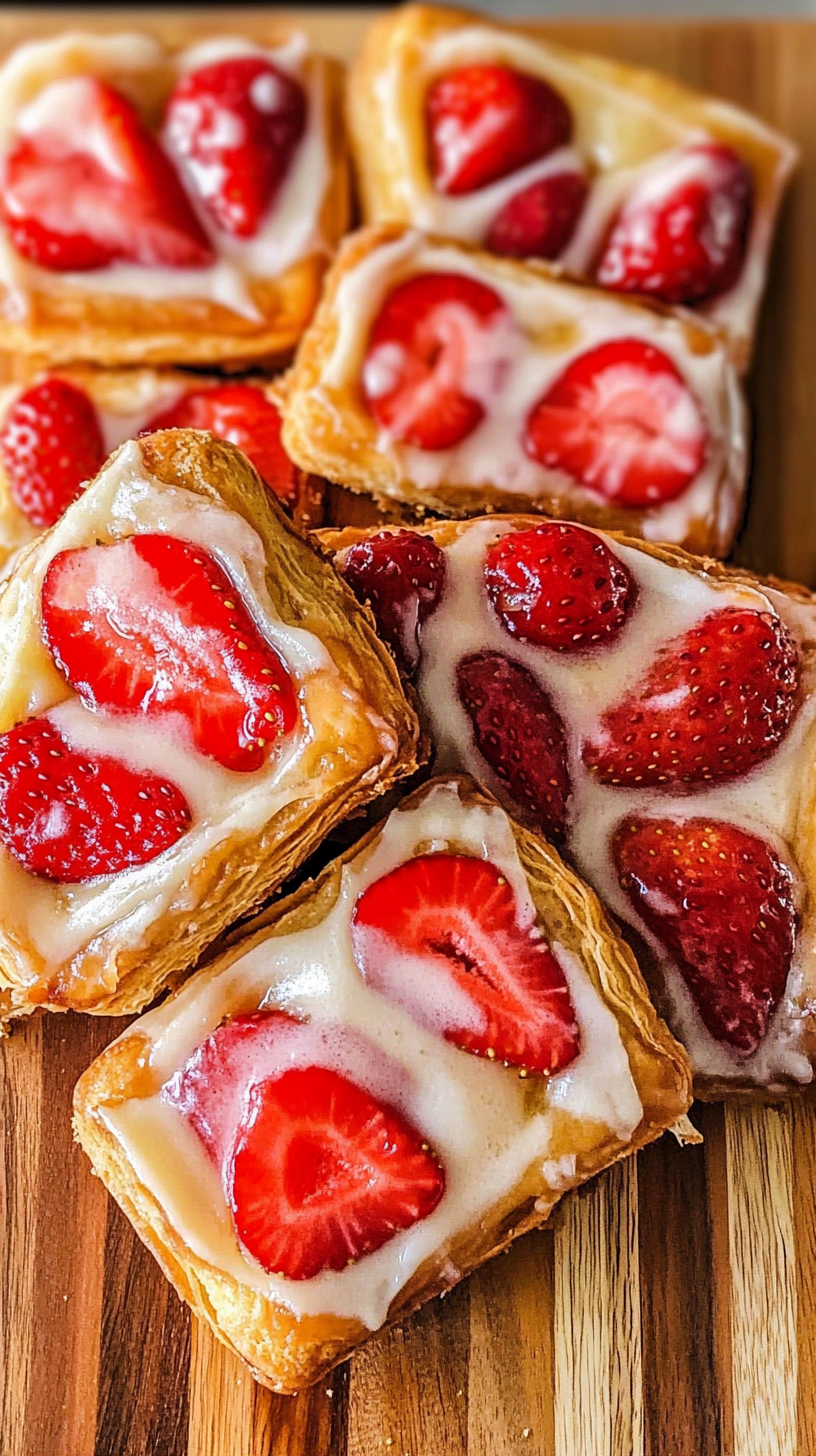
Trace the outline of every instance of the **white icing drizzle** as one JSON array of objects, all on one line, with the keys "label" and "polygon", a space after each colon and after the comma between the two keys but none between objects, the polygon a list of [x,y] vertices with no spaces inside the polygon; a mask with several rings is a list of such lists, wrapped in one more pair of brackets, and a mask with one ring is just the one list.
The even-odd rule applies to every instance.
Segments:
[{"label": "white icing drizzle", "polygon": [[[173,1227],[197,1256],[299,1315],[330,1313],[356,1319],[373,1329],[382,1324],[396,1295],[420,1265],[507,1195],[533,1164],[541,1169],[542,1187],[559,1194],[573,1179],[561,1158],[553,1159],[552,1110],[566,1111],[628,1141],[642,1116],[642,1107],[616,1022],[577,957],[561,945],[552,946],[568,980],[582,1036],[582,1050],[571,1067],[548,1083],[521,1080],[515,1071],[459,1051],[366,986],[354,963],[349,930],[350,915],[360,890],[418,852],[454,847],[497,864],[515,889],[521,919],[535,915],[507,818],[499,809],[463,805],[454,785],[438,784],[418,807],[392,813],[372,853],[345,866],[338,900],[324,920],[312,928],[264,940],[222,972],[203,970],[170,1002],[143,1017],[130,1029],[148,1037],[150,1068],[166,1083],[223,1018],[223,1009],[240,989],[242,1004],[279,1005],[311,1019],[316,1036],[295,1040],[294,1064],[331,1065],[393,1103],[427,1138],[446,1168],[446,1193],[433,1214],[354,1265],[301,1283],[266,1274],[238,1245],[217,1171],[184,1118],[158,1094],[101,1109],[99,1114],[122,1146],[138,1178],[158,1200]],[[326,1022],[343,1030],[320,1043],[320,1026]]]}]

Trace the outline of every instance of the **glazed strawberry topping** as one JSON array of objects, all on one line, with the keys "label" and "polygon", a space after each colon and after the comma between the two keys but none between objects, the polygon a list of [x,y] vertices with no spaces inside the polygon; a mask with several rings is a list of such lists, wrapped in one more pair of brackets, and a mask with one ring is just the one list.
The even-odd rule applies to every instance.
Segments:
[{"label": "glazed strawberry topping", "polygon": [[627,787],[663,787],[674,790],[724,782],[744,775],[770,758],[786,735],[798,707],[799,661],[796,645],[779,619],[770,613],[728,606],[705,617],[700,623],[666,645],[648,669],[643,679],[602,717],[597,734],[584,744],[583,760],[602,783]]},{"label": "glazed strawberry topping", "polygon": [[242,382],[203,387],[185,394],[173,405],[152,417],[141,434],[167,428],[186,428],[204,430],[237,446],[249,459],[270,489],[283,501],[291,503],[297,493],[298,471],[284,450],[281,439],[281,420],[278,410],[262,389]]},{"label": "glazed strawberry topping", "polygon": [[373,325],[362,373],[362,387],[366,403],[380,426],[396,440],[430,451],[451,448],[473,432],[485,415],[484,401],[497,385],[497,368],[485,343],[491,331],[510,322],[499,294],[480,282],[460,274],[419,274],[398,285],[389,295]]},{"label": "glazed strawberry topping", "polygon": [[79,76],[52,82],[21,115],[20,128],[6,157],[0,192],[4,220],[14,247],[26,258],[44,268],[59,271],[80,271],[103,268],[118,261],[150,267],[197,268],[212,262],[211,250],[169,159],[144,126],[133,104],[100,79]]},{"label": "glazed strawberry topping", "polygon": [[495,1059],[543,1076],[560,1071],[574,1059],[579,1049],[579,1033],[565,977],[555,957],[535,926],[520,926],[515,894],[500,870],[490,862],[467,855],[438,853],[414,857],[367,887],[357,900],[351,923],[355,958],[368,984],[404,1008],[419,1022],[466,1052]]},{"label": "glazed strawberry topping", "polygon": [[696,818],[681,823],[668,819],[634,818],[622,822],[613,839],[613,854],[621,886],[644,923],[666,949],[682,975],[710,1034],[743,1057],[755,1051],[783,994],[793,951],[796,923],[791,872],[764,841],[730,823]]},{"label": "glazed strawberry topping", "polygon": [[103,464],[106,452],[100,424],[93,402],[83,390],[66,380],[55,377],[47,377],[20,394],[9,409],[0,428],[0,454],[14,502],[32,524],[38,527],[52,526],[81,492],[84,483],[96,474]]},{"label": "glazed strawberry topping", "polygon": [[521,640],[564,653],[584,652],[616,641],[637,602],[638,589],[631,572],[596,534],[577,525],[547,522],[531,529],[504,534],[488,548],[485,560],[485,583],[496,614],[507,632]]},{"label": "glazed strawberry topping", "polygon": [[753,186],[750,170],[732,149],[720,143],[700,143],[677,150],[651,167],[635,187],[611,229],[596,271],[597,282],[609,289],[651,295],[671,304],[694,304],[722,294],[733,286],[742,267],[751,215]]},{"label": "glazed strawberry topping", "polygon": [[435,187],[445,194],[464,194],[480,189],[569,142],[572,131],[572,117],[566,102],[547,82],[506,66],[476,64],[460,67],[434,82],[426,96],[426,115],[430,153],[430,165]]},{"label": "glazed strawberry topping", "polygon": [[43,633],[55,662],[88,708],[115,713],[139,713],[180,725],[197,750],[230,769],[246,773],[261,768],[271,747],[293,730],[297,719],[295,690],[282,660],[261,634],[225,571],[208,552],[172,536],[145,533],[113,544],[62,551],[54,557],[45,575],[42,594]]},{"label": "glazed strawberry topping", "polygon": [[404,668],[412,671],[419,659],[418,629],[436,608],[443,592],[446,561],[444,553],[431,538],[407,529],[393,532],[382,532],[351,546],[341,564],[341,572],[360,601],[369,603],[375,615],[380,634],[387,642]]},{"label": "glazed strawberry topping", "polygon": [[184,171],[190,187],[221,229],[239,238],[252,238],[258,231],[287,174],[306,125],[306,100],[300,83],[263,57],[246,56],[226,58],[187,74],[177,84],[168,102],[164,133],[165,144]]},{"label": "glazed strawberry topping", "polygon": [[459,700],[470,718],[475,746],[509,797],[518,816],[551,838],[560,839],[565,834],[569,799],[571,791],[564,724],[547,694],[527,668],[497,652],[480,652],[460,660],[456,670],[456,687]]},{"label": "glazed strawberry topping", "polygon": [[628,338],[607,342],[577,357],[534,407],[527,421],[526,449],[529,455],[548,469],[563,471],[581,486],[608,501],[630,508],[645,509],[673,500],[691,485],[706,460],[707,432],[699,403],[668,356],[639,339]]},{"label": "glazed strawberry topping", "polygon": [[191,812],[183,794],[171,780],[143,770],[136,771],[112,756],[85,753],[73,748],[45,717],[24,722],[0,736],[0,841],[29,873],[65,884],[84,882],[100,876],[114,875],[149,862],[175,844],[190,829]]},{"label": "glazed strawberry topping", "polygon": [[564,250],[573,236],[588,194],[588,183],[582,172],[566,171],[553,174],[534,182],[511,198],[500,210],[492,222],[486,238],[486,246],[491,252],[518,258],[556,259]]}]

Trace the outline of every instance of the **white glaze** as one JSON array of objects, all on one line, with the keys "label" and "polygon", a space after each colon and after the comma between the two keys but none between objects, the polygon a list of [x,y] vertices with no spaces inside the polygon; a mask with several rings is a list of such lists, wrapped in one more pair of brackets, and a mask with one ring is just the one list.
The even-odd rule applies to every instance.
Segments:
[{"label": "white glaze", "polygon": [[[534,913],[507,819],[500,810],[463,806],[453,786],[437,785],[418,808],[392,813],[372,854],[345,867],[338,901],[318,926],[262,942],[219,975],[205,969],[171,1002],[144,1017],[133,1027],[150,1040],[149,1065],[167,1083],[220,1020],[239,987],[243,1004],[278,1005],[312,1019],[315,1032],[295,1040],[288,1065],[328,1064],[395,1104],[431,1143],[446,1169],[446,1194],[432,1215],[355,1265],[302,1283],[266,1275],[238,1244],[216,1170],[183,1117],[160,1094],[102,1109],[100,1115],[122,1146],[138,1178],[157,1197],[174,1229],[199,1257],[300,1315],[328,1313],[354,1318],[374,1329],[382,1323],[394,1298],[417,1268],[509,1194],[531,1165],[541,1167],[543,1187],[559,1194],[572,1180],[562,1158],[552,1159],[551,1109],[567,1111],[629,1139],[643,1112],[617,1025],[577,958],[562,946],[553,947],[568,979],[582,1036],[582,1051],[569,1069],[546,1084],[455,1049],[366,986],[354,963],[349,930],[350,914],[360,890],[417,852],[454,847],[492,861],[507,875],[517,897],[520,921],[529,923]],[[321,1038],[320,1025],[339,1024],[343,1031]]]}]

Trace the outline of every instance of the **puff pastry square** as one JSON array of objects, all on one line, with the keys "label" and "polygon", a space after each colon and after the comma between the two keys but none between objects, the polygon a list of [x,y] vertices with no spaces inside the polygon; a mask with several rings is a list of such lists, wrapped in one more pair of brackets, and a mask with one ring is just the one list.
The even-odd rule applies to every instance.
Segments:
[{"label": "puff pastry square", "polygon": [[[567,281],[545,266],[504,259],[394,224],[365,229],[346,240],[330,272],[320,307],[280,388],[286,449],[301,466],[360,492],[458,517],[488,509],[530,508],[720,555],[728,554],[740,517],[745,483],[747,443],[744,400],[721,337],[692,317]],[[417,310],[425,310],[413,336],[409,333]],[[531,446],[535,418],[545,421]],[[433,289],[449,296],[435,305]],[[428,330],[439,348],[435,359]]]},{"label": "puff pastry square", "polygon": [[[240,452],[202,432],[170,430],[125,443],[55,526],[19,554],[0,592],[0,801],[0,1009],[5,1019],[43,1007],[121,1014],[140,1010],[163,987],[180,979],[212,939],[286,880],[337,823],[417,766],[417,721],[403,694],[393,662],[375,635],[370,618],[332,568],[315,553]],[[191,704],[157,716],[153,700],[195,682],[210,735],[229,711],[220,677],[185,678],[208,616],[190,618],[143,555],[148,540],[183,557],[183,573],[208,572],[223,613],[237,612],[254,641],[237,641],[235,651],[256,652],[279,665],[262,669],[290,705],[291,722],[267,712],[272,738],[255,737],[247,715],[239,739],[253,759],[231,759],[195,733]],[[80,850],[90,832],[89,853],[116,824],[118,800],[100,816],[101,830],[83,820],[84,760],[99,756],[129,775],[164,775],[188,803],[189,825],[163,852],[107,874],[107,849],[71,878],[32,858],[20,838],[28,822],[43,855],[55,835],[58,849]],[[43,805],[29,767],[8,747],[20,724],[61,736],[63,758],[80,786],[80,804],[60,782]],[[156,663],[148,669],[148,696],[109,699],[88,685],[91,671],[116,675],[121,654],[138,676],[139,660],[126,650],[129,636],[142,645],[158,641]],[[61,570],[63,622],[82,621],[73,636],[46,639],[43,604],[46,573]],[[70,666],[64,655],[79,632],[84,647]],[[94,615],[99,604],[113,637]],[[19,800],[22,772],[30,799]],[[215,596],[207,597],[208,613],[216,614]],[[140,844],[137,817],[132,838]]]},{"label": "puff pastry square", "polygon": [[[679,1136],[695,1136],[684,1116],[691,1094],[686,1056],[654,1013],[631,954],[606,920],[595,897],[542,839],[520,827],[468,779],[444,778],[425,785],[320,876],[266,913],[168,1002],[136,1022],[83,1074],[75,1093],[75,1130],[92,1163],[180,1294],[263,1383],[288,1394],[314,1381],[374,1331],[443,1292],[525,1230],[544,1222],[564,1192],[674,1125]],[[328,1197],[322,1180],[333,1155],[318,1118],[311,1126],[311,1160],[300,1184],[297,1132],[278,1155],[288,1168],[289,1230],[272,1255],[264,1239],[278,1239],[275,1193],[263,1207],[258,1258],[239,1239],[229,1200],[241,1214],[239,1143],[260,1097],[283,1097],[286,1076],[302,1079],[297,1116],[311,1116],[315,1067],[349,1080],[406,1122],[437,1170],[436,1202],[415,1219],[416,1207],[360,1258],[330,1262],[320,1213],[311,1240],[301,1239],[295,1210]],[[511,917],[510,939],[488,946],[496,928],[481,923],[482,954],[496,953],[500,985],[519,936],[553,962],[573,1036],[566,1063],[549,1076],[461,1047],[453,953],[432,955],[422,941],[406,946],[395,979],[383,989],[355,939],[363,896],[392,873],[436,876],[456,860],[461,874],[489,878]],[[195,1066],[204,1067],[209,1110],[188,1095]],[[265,1039],[269,1026],[292,1037],[281,1054]],[[368,1215],[349,1211],[351,1248]],[[274,1136],[288,1137],[288,1115],[276,1116]],[[477,1038],[482,1011],[463,1015]],[[369,1173],[369,1186],[379,1188],[380,1167]]]},{"label": "puff pastry square", "polygon": [[[490,235],[505,237],[493,246],[518,249],[517,216],[511,223],[513,200],[556,177],[579,178],[580,199],[570,231],[539,252],[577,275],[594,279],[598,270],[615,288],[626,286],[624,269],[603,267],[605,247],[625,207],[636,197],[649,207],[694,176],[723,187],[727,212],[736,186],[734,257],[718,285],[683,276],[671,285],[658,269],[643,269],[641,287],[668,302],[689,304],[725,334],[739,368],[748,366],[780,199],[797,157],[795,146],[753,116],[656,73],[579,52],[467,11],[408,4],[373,22],[348,81],[348,117],[366,222],[395,220],[474,244],[489,245]],[[470,67],[506,67],[553,89],[565,119],[546,142],[480,185],[435,183],[427,106],[433,88]],[[543,199],[541,211],[564,202]],[[711,250],[702,223],[703,249]],[[715,172],[725,156],[725,176]],[[467,125],[458,141],[465,147]],[[445,123],[455,128],[456,114]]]},{"label": "puff pastry square", "polygon": [[[370,596],[404,664],[413,657],[416,687],[438,765],[466,769],[525,820],[560,834],[568,857],[629,934],[662,1014],[690,1054],[698,1092],[705,1096],[790,1092],[811,1083],[816,1065],[814,914],[816,881],[816,594],[798,586],[694,558],[677,549],[520,515],[407,528],[319,533],[361,595]],[[406,543],[421,541],[428,547],[408,563],[422,594],[406,578]]]},{"label": "puff pastry square", "polygon": [[[327,260],[348,225],[348,172],[342,116],[342,67],[312,51],[306,36],[272,23],[263,42],[215,36],[182,50],[150,33],[68,34],[19,46],[9,54],[0,72],[0,153],[8,160],[23,137],[44,135],[49,148],[57,116],[75,117],[62,139],[67,149],[94,150],[83,131],[74,88],[83,78],[109,86],[132,107],[153,138],[161,133],[166,103],[180,78],[222,62],[258,60],[272,64],[271,85],[280,73],[302,90],[304,125],[274,199],[252,233],[231,232],[216,222],[205,200],[222,164],[218,157],[203,158],[196,183],[179,166],[179,175],[211,254],[204,262],[172,261],[159,266],[147,259],[104,262],[81,257],[58,270],[21,251],[6,225],[0,231],[0,347],[53,366],[80,360],[108,366],[131,364],[224,364],[231,367],[290,354],[314,310]],[[218,144],[223,145],[237,128],[227,114]]]}]

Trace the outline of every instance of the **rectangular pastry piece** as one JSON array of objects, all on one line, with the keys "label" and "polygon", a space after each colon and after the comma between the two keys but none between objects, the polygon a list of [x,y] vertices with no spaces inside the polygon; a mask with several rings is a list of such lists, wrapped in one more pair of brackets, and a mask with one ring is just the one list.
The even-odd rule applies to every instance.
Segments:
[{"label": "rectangular pastry piece", "polygon": [[399,530],[323,532],[321,538],[361,598],[371,600],[384,634],[411,668],[439,765],[467,769],[524,819],[557,840],[609,910],[631,929],[640,962],[670,1027],[689,1051],[699,1092],[715,1096],[743,1090],[782,1093],[810,1083],[816,1063],[816,963],[816,596],[804,588],[690,557],[679,550],[519,515]]},{"label": "rectangular pastry piece", "polygon": [[303,538],[239,450],[198,432],[173,429],[124,444],[56,525],[18,555],[0,587],[0,1020],[29,1013],[40,1005],[110,1014],[134,1013],[187,971],[207,944],[286,880],[338,822],[417,767],[417,721],[402,692],[394,662],[348,588]]},{"label": "rectangular pastry piece", "polygon": [[185,49],[169,46],[150,33],[97,35],[73,33],[21,45],[9,54],[0,72],[0,349],[30,355],[49,365],[81,360],[107,365],[154,363],[230,364],[287,355],[313,313],[327,259],[348,225],[348,181],[342,113],[341,66],[313,52],[306,36],[272,24],[264,44],[237,37],[213,36]]},{"label": "rectangular pastry piece", "polygon": [[54,524],[103,464],[109,453],[128,439],[161,428],[203,428],[243,449],[261,476],[303,528],[321,525],[325,483],[299,469],[287,457],[280,439],[281,418],[273,398],[271,382],[259,376],[227,380],[169,369],[98,370],[87,365],[53,371],[23,370],[21,379],[0,391],[0,569],[16,549],[31,543],[44,528]]},{"label": "rectangular pastry piece", "polygon": [[741,514],[746,468],[745,407],[735,373],[719,336],[690,316],[565,281],[545,266],[504,259],[392,224],[354,234],[344,245],[327,279],[322,303],[281,386],[285,448],[301,466],[362,492],[457,516],[493,509],[533,508],[547,515],[574,518],[719,555],[728,552]]},{"label": "rectangular pastry piece", "polygon": [[317,1380],[369,1335],[449,1287],[528,1228],[544,1222],[564,1192],[674,1125],[679,1137],[696,1136],[684,1116],[691,1095],[687,1058],[655,1014],[630,952],[605,919],[597,900],[544,840],[520,827],[468,780],[442,779],[424,785],[361,842],[257,922],[170,1000],[135,1023],[94,1062],[75,1088],[75,1128],[96,1169],[182,1296],[263,1383],[289,1394]]},{"label": "rectangular pastry piece", "polygon": [[753,116],[656,73],[579,52],[462,11],[413,4],[390,12],[372,24],[348,82],[348,117],[366,222],[399,221],[511,256],[544,258],[616,292],[645,294],[668,304],[691,307],[723,332],[739,368],[748,366],[779,202],[798,155],[794,145]]}]

